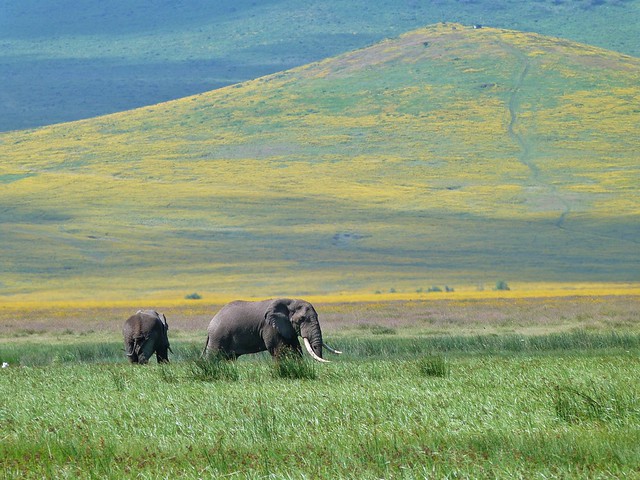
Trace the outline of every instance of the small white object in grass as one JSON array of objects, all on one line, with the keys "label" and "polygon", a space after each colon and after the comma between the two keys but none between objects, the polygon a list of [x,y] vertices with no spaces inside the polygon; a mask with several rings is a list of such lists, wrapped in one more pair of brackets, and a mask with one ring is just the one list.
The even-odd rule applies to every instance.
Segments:
[{"label": "small white object in grass", "polygon": [[9,363],[5,362],[2,363],[2,368],[7,368],[9,367]]}]

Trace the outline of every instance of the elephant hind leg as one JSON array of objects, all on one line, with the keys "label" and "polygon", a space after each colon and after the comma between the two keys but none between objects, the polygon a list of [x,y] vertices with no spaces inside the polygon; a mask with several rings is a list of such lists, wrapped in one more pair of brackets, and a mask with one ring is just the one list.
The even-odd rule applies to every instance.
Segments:
[{"label": "elephant hind leg", "polygon": [[157,363],[169,363],[168,354],[168,352],[166,348],[161,348],[156,350],[156,355]]},{"label": "elephant hind leg", "polygon": [[143,364],[148,363],[152,356],[155,351],[155,342],[152,338],[148,338],[143,340],[143,342],[139,345],[138,352],[138,363]]},{"label": "elephant hind leg", "polygon": [[228,360],[232,361],[237,359],[241,354],[236,353],[229,345],[228,342],[222,342],[218,340],[214,341],[210,336],[208,336],[203,351],[203,357],[213,359]]}]

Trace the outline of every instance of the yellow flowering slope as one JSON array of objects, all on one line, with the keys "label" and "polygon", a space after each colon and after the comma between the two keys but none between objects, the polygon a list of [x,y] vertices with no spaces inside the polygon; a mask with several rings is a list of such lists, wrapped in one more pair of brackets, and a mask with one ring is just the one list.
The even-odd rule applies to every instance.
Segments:
[{"label": "yellow flowering slope", "polygon": [[614,291],[636,287],[640,279],[640,107],[640,59],[562,40],[507,30],[438,24],[325,61],[188,98],[93,119],[0,135],[0,301],[78,301],[148,298],[181,299],[194,291],[214,298],[266,296],[421,295],[432,287],[489,294],[499,280],[522,292],[544,284],[573,289],[586,283]]}]

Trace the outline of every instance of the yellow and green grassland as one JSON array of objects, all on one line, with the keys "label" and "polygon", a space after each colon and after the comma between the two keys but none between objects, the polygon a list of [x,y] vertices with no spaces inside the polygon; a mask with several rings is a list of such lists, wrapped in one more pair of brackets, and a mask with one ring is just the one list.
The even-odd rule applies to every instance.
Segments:
[{"label": "yellow and green grassland", "polygon": [[499,280],[523,291],[591,288],[621,292],[637,289],[640,260],[639,234],[640,61],[636,58],[559,39],[499,29],[439,24],[325,61],[188,98],[98,118],[0,135],[1,295],[8,302],[178,300],[194,292],[209,300],[274,295],[339,296],[422,295],[433,285],[489,295]]}]

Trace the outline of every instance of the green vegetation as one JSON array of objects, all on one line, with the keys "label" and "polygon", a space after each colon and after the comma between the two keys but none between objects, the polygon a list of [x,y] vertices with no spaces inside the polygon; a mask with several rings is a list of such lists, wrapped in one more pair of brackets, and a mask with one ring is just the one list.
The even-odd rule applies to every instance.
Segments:
[{"label": "green vegetation", "polygon": [[232,381],[237,380],[239,375],[234,363],[230,362],[219,356],[215,356],[203,357],[199,355],[191,359],[191,372],[194,379],[204,381],[214,381],[227,380]]},{"label": "green vegetation", "polygon": [[431,355],[423,358],[419,358],[417,364],[419,372],[423,375],[434,377],[444,377],[448,376],[450,371],[448,363],[444,357]]},{"label": "green vegetation", "polygon": [[317,374],[315,366],[311,361],[300,357],[292,353],[286,353],[276,361],[272,363],[272,374],[274,378],[289,379],[301,379],[312,380],[317,378]]},{"label": "green vegetation", "polygon": [[562,40],[505,30],[440,24],[318,63],[208,93],[129,112],[36,130],[0,135],[0,178],[13,178],[0,189],[2,232],[2,294],[61,300],[184,295],[185,289],[209,295],[244,296],[331,294],[337,292],[415,292],[416,286],[431,284],[473,285],[505,277],[520,282],[637,282],[640,260],[636,239],[640,236],[637,158],[640,116],[633,99],[639,95],[639,59]]},{"label": "green vegetation", "polygon": [[632,476],[636,473],[640,424],[639,383],[630,381],[639,369],[637,344],[630,350],[564,349],[543,353],[466,354],[459,350],[446,355],[447,374],[421,373],[426,363],[405,343],[389,338],[384,342],[397,353],[373,358],[358,353],[315,368],[315,378],[293,380],[287,375],[271,375],[272,361],[251,359],[233,364],[238,378],[203,381],[194,377],[189,361],[143,367],[123,363],[67,363],[40,367],[8,368],[0,371],[0,474],[5,478],[125,478],[169,476],[187,478],[228,475],[233,478],[258,478],[269,474],[281,478],[351,478],[355,470],[360,478],[472,477],[477,478],[592,478]]},{"label": "green vegetation", "polygon": [[554,400],[555,411],[558,417],[570,423],[579,423],[583,421],[592,421],[609,422],[614,421],[636,411],[639,403],[634,392],[624,389],[619,389],[605,383],[589,382],[589,385],[581,385],[577,387],[573,385],[556,386]]},{"label": "green vegetation", "polygon": [[[461,301],[441,300],[317,305],[325,339],[345,352],[339,356],[327,354],[330,364],[309,364],[308,356],[274,362],[267,354],[244,356],[234,362],[200,357],[206,333],[207,313],[217,307],[189,301],[166,308],[173,351],[170,364],[129,365],[125,358],[119,331],[130,308],[54,308],[29,311],[0,308],[0,361],[10,365],[0,370],[0,478],[216,478],[352,478],[356,471],[358,478],[632,478],[637,474],[640,424],[640,385],[633,381],[640,366],[640,296],[605,296]],[[25,329],[30,334],[14,336]]]},{"label": "green vegetation", "polygon": [[[596,351],[601,350],[635,350],[640,348],[640,334],[611,332],[603,333],[581,331],[540,335],[438,335],[430,337],[419,337],[391,334],[376,338],[380,334],[374,329],[371,337],[364,332],[361,337],[339,339],[340,345],[346,352],[340,359],[347,358],[352,360],[364,358],[383,360],[387,358],[407,359],[419,355],[419,369],[422,373],[446,369],[447,363],[442,354],[496,355],[555,353],[570,350]],[[12,366],[41,367],[52,365],[84,363],[119,363],[125,359],[121,343],[93,343],[49,345],[12,343],[2,346],[0,361],[8,363]],[[176,355],[169,356],[172,362],[189,363],[190,377],[202,381],[238,380],[238,373],[234,365],[220,358],[200,358],[198,351],[202,347],[200,342],[180,342],[180,350],[176,349]],[[274,376],[284,378],[314,378],[317,368],[297,358],[285,357],[281,362],[274,362]],[[237,361],[241,364],[257,357],[271,361],[267,354],[243,357]],[[432,352],[434,355],[424,356],[423,352]]]}]

